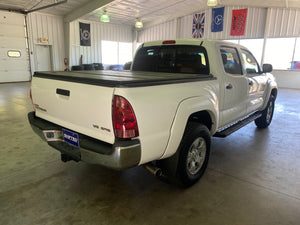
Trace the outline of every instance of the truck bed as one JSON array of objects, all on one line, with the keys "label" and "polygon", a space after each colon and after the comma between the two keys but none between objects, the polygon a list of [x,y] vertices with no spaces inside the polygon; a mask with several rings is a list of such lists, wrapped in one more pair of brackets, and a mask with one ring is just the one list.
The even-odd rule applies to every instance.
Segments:
[{"label": "truck bed", "polygon": [[35,72],[34,77],[57,80],[73,82],[78,83],[83,83],[91,85],[95,85],[109,87],[137,87],[150,86],[189,82],[206,80],[215,79],[212,75],[194,74],[172,73],[160,73],[137,71],[120,71],[102,70],[100,71],[73,71],[69,72],[65,71],[49,72]]}]

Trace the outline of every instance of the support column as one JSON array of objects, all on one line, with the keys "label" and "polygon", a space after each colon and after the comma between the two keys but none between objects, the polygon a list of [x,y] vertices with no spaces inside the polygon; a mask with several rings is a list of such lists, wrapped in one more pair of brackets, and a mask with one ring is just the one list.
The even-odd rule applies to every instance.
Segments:
[{"label": "support column", "polygon": [[262,65],[263,65],[265,56],[266,45],[267,43],[267,39],[269,35],[270,29],[270,22],[271,12],[271,8],[268,8],[267,11],[266,23],[265,24],[264,39],[262,51],[261,64]]}]

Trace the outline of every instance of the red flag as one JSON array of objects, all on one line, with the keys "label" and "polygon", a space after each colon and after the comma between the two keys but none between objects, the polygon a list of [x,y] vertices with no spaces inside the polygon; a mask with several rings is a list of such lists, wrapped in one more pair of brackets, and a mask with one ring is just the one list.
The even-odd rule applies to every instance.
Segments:
[{"label": "red flag", "polygon": [[244,35],[245,28],[246,24],[247,12],[247,7],[246,9],[234,10],[232,10],[232,17],[231,32],[230,36],[240,36]]}]

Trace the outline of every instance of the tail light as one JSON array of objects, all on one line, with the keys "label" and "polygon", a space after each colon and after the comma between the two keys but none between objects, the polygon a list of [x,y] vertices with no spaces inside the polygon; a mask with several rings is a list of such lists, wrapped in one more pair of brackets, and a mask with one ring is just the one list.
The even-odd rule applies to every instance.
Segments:
[{"label": "tail light", "polygon": [[113,101],[112,117],[115,136],[118,138],[131,138],[138,137],[139,133],[136,118],[133,110],[129,102],[124,98],[120,96],[115,95]]},{"label": "tail light", "polygon": [[32,87],[31,89],[32,83],[30,86],[30,97],[33,108],[35,111],[35,107],[33,102],[32,93],[32,89],[31,91]]}]

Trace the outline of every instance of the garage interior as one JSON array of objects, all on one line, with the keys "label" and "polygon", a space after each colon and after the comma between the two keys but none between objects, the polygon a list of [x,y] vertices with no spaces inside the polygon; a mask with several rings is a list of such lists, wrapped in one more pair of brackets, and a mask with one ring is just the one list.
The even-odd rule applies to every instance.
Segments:
[{"label": "garage interior", "polygon": [[[300,71],[293,67],[300,58],[300,1],[295,0],[259,1],[255,0],[249,1],[219,0],[217,7],[225,5],[224,24],[224,31],[216,33],[210,32],[211,10],[206,0],[139,1],[135,0],[70,0],[66,1],[40,0],[23,1],[19,0],[0,1],[0,152],[0,224],[146,224],[286,224],[295,225],[300,223],[300,105]],[[120,46],[124,43],[130,43],[128,55],[132,58],[137,47],[144,42],[154,40],[165,40],[192,37],[192,21],[193,13],[206,12],[204,38],[233,41],[249,47],[260,63],[272,63],[279,88],[273,121],[269,128],[259,131],[253,122],[224,139],[212,138],[212,148],[207,171],[198,183],[190,188],[185,189],[160,181],[141,167],[132,168],[124,171],[113,171],[100,166],[73,162],[63,163],[60,159],[60,153],[48,146],[34,134],[27,120],[27,113],[33,110],[29,95],[31,77],[35,71],[51,70],[56,71],[83,64],[102,63],[105,70],[125,63],[128,58],[122,56]],[[233,9],[249,8],[244,36],[230,36],[231,13]],[[91,46],[80,46],[79,26],[80,22],[91,24]],[[108,59],[105,55],[105,45],[116,43],[118,59]],[[277,45],[278,56],[273,58],[270,43],[276,43],[276,39],[281,39],[283,46]],[[100,18],[105,13],[111,18],[109,23],[100,22]],[[137,21],[143,21],[143,28],[134,28]],[[284,55],[284,49],[289,49],[288,56]],[[10,50],[13,57],[8,57]]]}]

